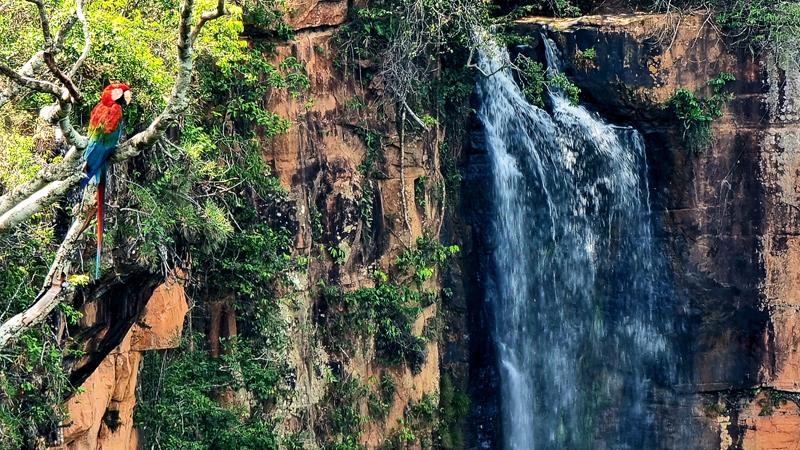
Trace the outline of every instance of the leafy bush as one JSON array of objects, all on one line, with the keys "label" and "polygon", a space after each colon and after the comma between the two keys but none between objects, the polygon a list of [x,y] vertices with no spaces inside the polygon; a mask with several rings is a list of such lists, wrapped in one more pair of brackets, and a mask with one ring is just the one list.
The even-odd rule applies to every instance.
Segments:
[{"label": "leafy bush", "polygon": [[718,11],[715,17],[717,22],[732,35],[736,41],[749,45],[755,49],[772,49],[777,55],[780,63],[785,67],[797,64],[797,60],[800,55],[800,3],[795,1],[753,0],[743,0],[723,1],[719,0],[717,4]]},{"label": "leafy bush", "polygon": [[556,73],[548,76],[547,87],[553,88],[561,90],[567,97],[571,104],[578,105],[580,93],[581,92],[580,88],[573,83],[562,73]]},{"label": "leafy bush", "polygon": [[365,447],[360,444],[361,425],[369,419],[362,415],[360,409],[360,403],[368,394],[368,388],[344,372],[340,378],[334,377],[328,385],[325,396],[320,404],[322,415],[318,425],[321,429],[321,434],[326,441],[323,450],[361,450]]},{"label": "leafy bush", "polygon": [[443,264],[451,257],[458,253],[461,249],[456,245],[445,246],[428,235],[417,237],[416,248],[406,250],[397,258],[396,263],[398,270],[405,272],[410,272],[413,276],[414,281],[419,285],[433,276],[437,267]]},{"label": "leafy bush", "polygon": [[424,208],[427,204],[426,195],[426,185],[428,181],[428,176],[420,176],[414,180],[414,193],[415,201],[417,205]]},{"label": "leafy bush", "polygon": [[583,59],[587,61],[592,61],[592,62],[596,59],[597,55],[596,49],[593,47],[591,47],[584,50],[578,50],[577,54],[579,58]]},{"label": "leafy bush", "polygon": [[[359,211],[362,221],[367,228],[371,230],[373,219],[373,208],[374,196],[373,177],[378,174],[378,165],[383,162],[384,158],[381,137],[377,132],[363,128],[359,128],[358,133],[365,145],[366,151],[363,161],[359,164],[358,169],[362,177],[361,186],[360,206]],[[365,233],[365,237],[369,237],[369,233]]]},{"label": "leafy bush", "polygon": [[392,284],[383,284],[373,288],[362,288],[350,293],[343,293],[337,289],[329,286],[322,286],[323,300],[327,312],[324,324],[326,331],[328,347],[338,351],[352,351],[355,346],[354,337],[366,338],[370,337],[374,339],[376,354],[380,362],[389,365],[408,364],[414,373],[418,373],[424,363],[426,351],[424,341],[413,334],[412,327],[421,310],[417,293],[409,288]]},{"label": "leafy bush", "polygon": [[240,450],[278,449],[278,440],[274,422],[257,409],[249,413],[219,403],[219,396],[228,390],[246,389],[262,402],[274,401],[279,393],[286,374],[280,367],[261,358],[255,349],[244,342],[227,342],[225,355],[221,358],[212,358],[202,351],[188,351],[186,341],[181,349],[145,353],[141,379],[142,383],[135,419],[147,444],[165,449]]},{"label": "leafy bush", "polygon": [[541,108],[544,108],[544,100],[543,96],[546,84],[545,70],[542,64],[520,53],[516,59],[516,64],[519,69],[517,73],[522,85],[522,91],[527,101],[532,104]]},{"label": "leafy bush", "polygon": [[545,88],[562,91],[572,104],[577,105],[581,90],[563,74],[558,72],[553,73],[544,69],[542,64],[520,53],[516,58],[517,74],[521,85],[522,91],[527,101],[532,104],[541,108],[544,108],[544,94]]},{"label": "leafy bush", "polygon": [[705,84],[712,90],[712,95],[707,97],[701,97],[685,88],[679,89],[665,105],[675,113],[676,119],[682,124],[682,135],[684,143],[691,152],[698,152],[707,148],[713,141],[712,123],[714,119],[721,117],[724,104],[732,99],[733,95],[724,91],[727,84],[735,80],[735,76],[727,72],[723,72]]},{"label": "leafy bush", "polygon": [[440,405],[442,426],[440,428],[440,436],[441,448],[447,450],[452,450],[464,448],[463,423],[469,413],[470,405],[470,400],[466,393],[455,387],[449,374],[441,377],[440,390]]},{"label": "leafy bush", "polygon": [[506,13],[504,18],[509,19],[514,19],[526,16],[540,16],[538,15],[561,17],[577,17],[582,14],[581,10],[574,1],[566,0],[500,0],[495,3],[501,8],[501,12]]}]

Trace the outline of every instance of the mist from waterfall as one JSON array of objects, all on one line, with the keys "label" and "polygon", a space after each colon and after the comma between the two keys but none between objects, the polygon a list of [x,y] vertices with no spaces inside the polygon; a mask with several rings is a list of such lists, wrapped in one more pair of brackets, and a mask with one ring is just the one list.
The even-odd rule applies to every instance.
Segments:
[{"label": "mist from waterfall", "polygon": [[[664,261],[654,242],[648,193],[644,141],[635,129],[610,125],[582,106],[575,106],[559,91],[548,92],[548,111],[529,104],[513,78],[507,51],[485,38],[477,64],[488,77],[481,77],[477,84],[478,118],[482,124],[492,168],[493,209],[490,237],[492,271],[486,284],[486,299],[492,306],[500,381],[503,448],[519,450],[558,449],[657,449],[659,436],[652,404],[658,402],[659,386],[673,386],[678,375],[672,346],[674,305],[665,277]],[[558,62],[553,44],[544,38],[549,71],[558,71]]]}]

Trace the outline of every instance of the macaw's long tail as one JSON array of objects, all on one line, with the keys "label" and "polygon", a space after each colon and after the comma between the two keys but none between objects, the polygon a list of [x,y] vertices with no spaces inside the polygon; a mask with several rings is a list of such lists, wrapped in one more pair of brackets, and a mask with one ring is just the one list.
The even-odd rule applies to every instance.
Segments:
[{"label": "macaw's long tail", "polygon": [[96,202],[97,204],[97,242],[96,261],[95,280],[100,278],[101,256],[103,243],[104,219],[104,202],[105,180],[105,176],[101,176],[96,190],[97,196]]}]

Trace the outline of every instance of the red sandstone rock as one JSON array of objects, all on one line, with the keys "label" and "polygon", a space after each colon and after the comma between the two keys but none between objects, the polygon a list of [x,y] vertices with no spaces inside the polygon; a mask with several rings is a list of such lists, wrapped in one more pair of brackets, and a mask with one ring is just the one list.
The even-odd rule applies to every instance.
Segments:
[{"label": "red sandstone rock", "polygon": [[65,450],[130,450],[138,448],[138,436],[133,427],[133,413],[136,402],[135,394],[142,351],[175,347],[179,345],[185,316],[188,310],[184,289],[174,278],[156,288],[137,323],[132,326],[123,340],[100,364],[81,386],[81,391],[67,401],[66,406],[69,415],[63,432],[64,444],[52,449]]}]

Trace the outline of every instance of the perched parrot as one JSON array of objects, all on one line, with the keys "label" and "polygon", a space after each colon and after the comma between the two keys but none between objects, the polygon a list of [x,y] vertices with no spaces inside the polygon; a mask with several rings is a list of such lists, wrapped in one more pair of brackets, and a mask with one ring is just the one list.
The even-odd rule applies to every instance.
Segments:
[{"label": "perched parrot", "polygon": [[130,103],[132,94],[128,86],[122,83],[114,82],[106,87],[102,93],[100,101],[91,111],[88,131],[89,141],[83,155],[85,161],[84,168],[86,175],[81,185],[84,189],[89,182],[97,184],[97,245],[95,278],[99,278],[103,238],[104,200],[105,182],[108,160],[116,149],[123,127],[122,108]]}]

